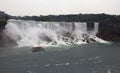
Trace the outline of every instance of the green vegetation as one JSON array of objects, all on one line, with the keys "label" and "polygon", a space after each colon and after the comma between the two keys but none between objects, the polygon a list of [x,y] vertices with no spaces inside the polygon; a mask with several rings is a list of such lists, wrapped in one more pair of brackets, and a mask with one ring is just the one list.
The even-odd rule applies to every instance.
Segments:
[{"label": "green vegetation", "polygon": [[[3,12],[0,11],[0,29],[3,29],[4,29],[6,24],[7,24],[8,16],[8,15]],[[0,31],[1,31],[2,30],[0,30]]]},{"label": "green vegetation", "polygon": [[0,21],[7,21],[9,19],[16,19],[29,20],[44,21],[49,21],[60,22],[64,22],[62,21],[67,22],[100,22],[115,23],[120,23],[120,15],[112,15],[101,13],[103,14],[77,14],[63,15],[54,15],[42,16],[44,15],[36,16],[22,16],[24,17],[18,16],[12,16],[5,13],[1,11],[0,12]]},{"label": "green vegetation", "polygon": [[41,16],[43,15],[39,16],[23,16],[25,17],[18,16],[20,17],[13,16],[9,16],[9,18],[16,19],[30,20],[43,21],[55,21],[62,22],[60,21],[69,22],[92,22],[90,21],[94,22],[98,22],[105,21],[112,23],[113,22],[117,23],[120,22],[120,15],[110,15],[102,13],[103,14],[78,14],[64,15],[55,15]]},{"label": "green vegetation", "polygon": [[4,21],[8,20],[8,15],[5,13],[1,11],[0,12],[0,21]]}]

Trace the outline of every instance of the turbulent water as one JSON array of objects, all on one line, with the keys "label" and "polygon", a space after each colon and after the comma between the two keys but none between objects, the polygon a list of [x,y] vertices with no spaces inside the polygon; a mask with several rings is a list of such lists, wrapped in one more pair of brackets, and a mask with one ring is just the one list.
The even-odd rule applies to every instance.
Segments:
[{"label": "turbulent water", "polygon": [[108,45],[106,44],[95,43],[93,44],[85,44],[69,46],[53,47],[49,47],[45,48],[45,51],[41,52],[32,52],[31,49],[32,47],[11,48],[0,48],[0,73],[120,73],[120,43],[113,43]]},{"label": "turbulent water", "polygon": [[87,23],[83,22],[49,22],[33,21],[17,20],[9,20],[7,26],[6,24],[6,29],[4,31],[7,36],[11,39],[15,41],[18,45],[19,46],[37,46],[42,45],[42,46],[59,45],[67,45],[88,43],[101,42],[101,43],[106,42],[101,39],[100,39],[95,36],[98,31],[98,23],[94,23],[94,26],[90,31],[88,26],[87,28]]}]

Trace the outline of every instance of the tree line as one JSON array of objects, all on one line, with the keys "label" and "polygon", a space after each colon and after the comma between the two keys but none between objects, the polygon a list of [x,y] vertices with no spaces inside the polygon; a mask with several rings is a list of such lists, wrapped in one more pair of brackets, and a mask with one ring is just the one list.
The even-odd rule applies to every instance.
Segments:
[{"label": "tree line", "polygon": [[9,15],[4,12],[0,11],[0,20],[16,19],[27,20],[43,21],[60,22],[97,22],[106,21],[112,23],[120,23],[120,15],[111,15],[103,13],[99,14],[76,14],[62,15],[54,15],[42,16],[44,15],[36,16],[22,16],[24,17],[20,16],[15,16]]}]

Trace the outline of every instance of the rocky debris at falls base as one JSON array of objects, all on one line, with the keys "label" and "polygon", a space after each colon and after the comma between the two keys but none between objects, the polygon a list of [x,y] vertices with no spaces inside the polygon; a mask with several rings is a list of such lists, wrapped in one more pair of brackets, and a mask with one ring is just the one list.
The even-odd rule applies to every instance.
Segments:
[{"label": "rocky debris at falls base", "polygon": [[[65,35],[58,35],[57,38],[62,40],[64,43],[64,45],[71,45],[78,44],[82,44],[87,43],[85,44],[91,43],[95,43],[100,41],[96,40],[96,37],[90,36],[86,34],[82,34],[80,39],[76,38],[73,34],[72,36],[72,33],[68,32],[67,33],[69,33],[69,37],[67,34]],[[50,43],[52,45],[57,45],[58,44],[57,41],[50,39],[52,40],[47,43]]]}]

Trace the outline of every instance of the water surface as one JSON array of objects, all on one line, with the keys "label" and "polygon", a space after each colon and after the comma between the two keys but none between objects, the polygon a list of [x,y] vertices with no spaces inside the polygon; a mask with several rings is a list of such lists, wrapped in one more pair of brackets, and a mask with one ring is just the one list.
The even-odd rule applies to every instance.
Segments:
[{"label": "water surface", "polygon": [[46,51],[42,52],[33,52],[31,51],[31,47],[7,48],[0,48],[0,73],[120,73],[120,43],[105,44],[101,44],[97,43],[96,44],[92,44],[76,45],[70,46],[52,47],[48,47],[47,46]]}]

